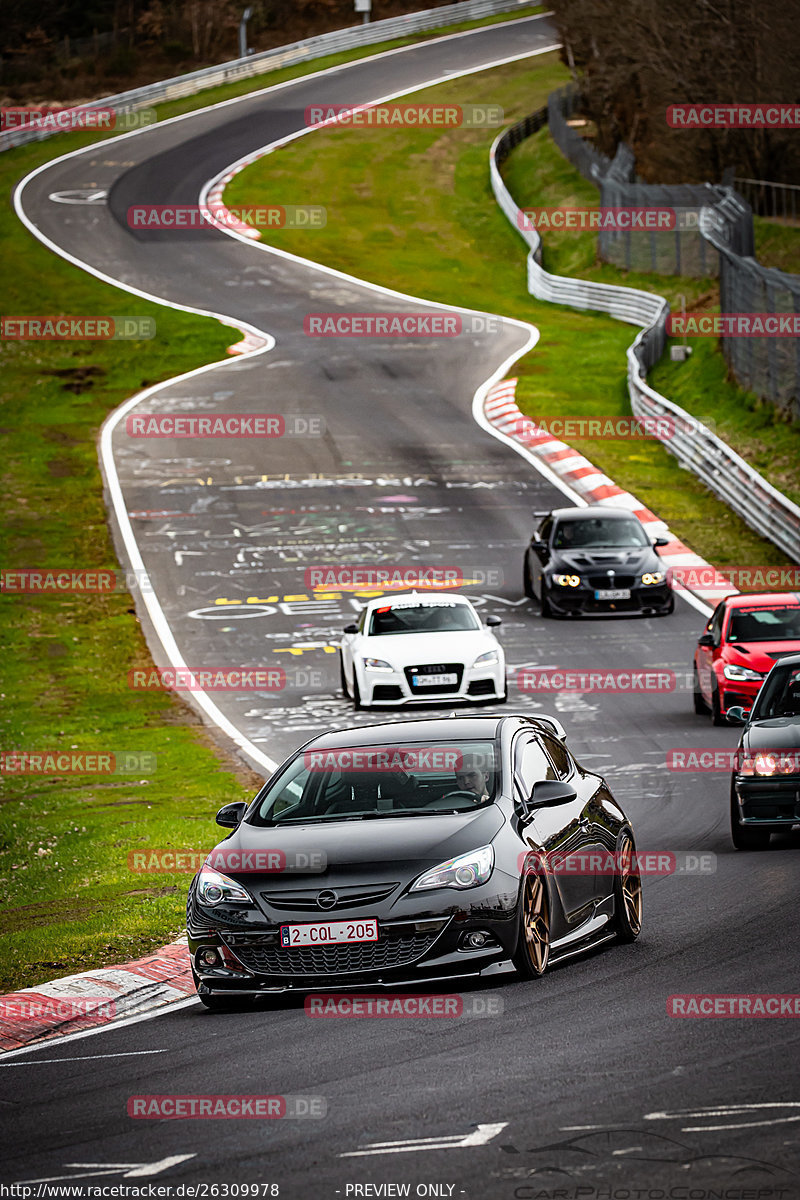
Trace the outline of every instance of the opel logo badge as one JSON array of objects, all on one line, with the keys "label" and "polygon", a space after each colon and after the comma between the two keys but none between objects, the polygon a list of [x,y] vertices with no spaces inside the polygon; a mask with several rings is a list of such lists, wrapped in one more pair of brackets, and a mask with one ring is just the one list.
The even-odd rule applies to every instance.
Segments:
[{"label": "opel logo badge", "polygon": [[337,904],[338,900],[338,896],[336,892],[332,890],[324,890],[319,892],[316,898],[317,905],[320,909],[327,910],[333,909]]}]

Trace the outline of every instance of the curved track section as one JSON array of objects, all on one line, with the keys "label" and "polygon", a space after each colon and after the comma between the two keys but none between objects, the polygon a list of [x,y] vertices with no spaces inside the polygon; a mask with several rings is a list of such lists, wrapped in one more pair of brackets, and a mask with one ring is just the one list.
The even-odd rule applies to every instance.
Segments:
[{"label": "curved track section", "polygon": [[[666,998],[682,992],[785,992],[798,958],[796,840],[787,836],[764,855],[735,854],[727,834],[727,777],[667,772],[665,758],[673,746],[733,746],[736,734],[693,717],[687,687],[665,694],[519,694],[512,683],[509,707],[558,712],[579,758],[604,772],[633,819],[640,848],[708,854],[715,871],[645,880],[645,933],[636,945],[611,947],[526,985],[502,974],[483,983],[505,1010],[493,1020],[310,1021],[299,1002],[217,1019],[192,1005],[154,1020],[40,1048],[8,1062],[18,1119],[9,1177],[95,1182],[104,1164],[138,1164],[162,1183],[276,1183],[283,1198],[405,1194],[486,1197],[600,1197],[634,1185],[709,1200],[711,1185],[772,1187],[797,1196],[800,1168],[789,1136],[799,1116],[792,1021],[670,1019]],[[17,208],[54,249],[131,289],[228,318],[275,338],[274,349],[204,369],[139,400],[137,411],[277,412],[325,418],[323,438],[205,443],[130,440],[120,419],[106,428],[122,504],[178,653],[193,667],[279,665],[298,669],[293,688],[280,695],[216,694],[213,701],[250,748],[276,759],[320,728],[354,719],[338,692],[335,641],[359,602],[346,591],[312,595],[304,571],[319,563],[453,564],[475,581],[464,588],[486,612],[501,615],[508,663],[601,668],[674,668],[684,682],[700,617],[682,603],[669,619],[546,623],[521,595],[521,560],[531,512],[564,501],[560,492],[508,446],[472,421],[472,397],[530,344],[530,327],[505,323],[501,335],[443,340],[318,342],[302,335],[307,311],[420,311],[420,303],[211,230],[189,239],[134,236],[119,218],[130,202],[194,204],[204,184],[249,151],[297,132],[310,102],[357,103],[535,51],[553,40],[545,21],[529,21],[421,45],[220,106],[50,164],[22,185]],[[125,1109],[129,1096],[169,1092],[324,1096],[324,1121],[197,1121],[131,1121]],[[109,192],[109,207],[66,211],[48,199],[58,189],[90,186]],[[169,658],[151,627],[155,657]],[[321,672],[304,687],[299,667]],[[175,515],[145,521],[154,510]]]}]

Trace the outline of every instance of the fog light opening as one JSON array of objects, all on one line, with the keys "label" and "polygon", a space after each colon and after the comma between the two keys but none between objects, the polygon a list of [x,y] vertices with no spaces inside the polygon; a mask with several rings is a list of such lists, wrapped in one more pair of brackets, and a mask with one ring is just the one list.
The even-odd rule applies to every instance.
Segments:
[{"label": "fog light opening", "polygon": [[198,966],[208,968],[214,968],[222,966],[223,962],[220,954],[217,949],[210,947],[199,949],[197,953],[196,959]]},{"label": "fog light opening", "polygon": [[470,950],[478,950],[485,949],[497,943],[492,933],[482,930],[473,930],[466,933],[462,939],[462,948]]}]

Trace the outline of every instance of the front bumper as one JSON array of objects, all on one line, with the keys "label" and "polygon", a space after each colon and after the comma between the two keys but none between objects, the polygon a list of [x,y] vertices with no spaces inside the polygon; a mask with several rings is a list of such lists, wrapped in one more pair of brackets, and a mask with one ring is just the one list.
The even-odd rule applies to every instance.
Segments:
[{"label": "front bumper", "polygon": [[[377,916],[379,941],[295,948],[280,946],[280,926],[349,919],[347,913],[283,912],[278,920],[257,917],[247,922],[229,923],[218,918],[223,914],[198,906],[191,891],[187,911],[188,946],[198,988],[207,994],[297,992],[360,987],[388,987],[479,974],[510,958],[516,946],[519,929],[514,885],[499,891],[501,884],[489,882],[482,888],[471,889],[469,900],[443,895],[433,902],[428,898],[429,908],[410,915],[385,915],[359,910],[354,919]],[[465,936],[478,930],[490,936],[484,948],[465,948]],[[212,966],[202,962],[201,951],[214,950],[220,961]],[[411,907],[407,897],[400,903],[403,908]]]},{"label": "front bumper", "polygon": [[761,778],[734,776],[734,788],[739,807],[739,820],[742,825],[751,825],[790,826],[800,822],[800,776],[774,777]]},{"label": "front bumper", "polygon": [[617,613],[650,615],[670,612],[674,603],[672,589],[667,583],[655,585],[625,585],[630,594],[628,599],[607,600],[595,598],[595,590],[600,590],[596,584],[582,585],[576,588],[559,586],[545,579],[545,591],[552,611],[559,615],[585,615]]},{"label": "front bumper", "polygon": [[717,677],[719,687],[721,712],[726,713],[732,706],[739,706],[750,711],[764,680],[755,681],[728,680],[719,672]]},{"label": "front bumper", "polygon": [[413,687],[409,680],[407,671],[363,671],[363,685],[359,682],[362,704],[370,706],[382,706],[393,707],[414,704],[439,704],[451,702],[477,702],[503,699],[506,693],[505,664],[501,663],[466,667],[461,664],[452,664],[459,669],[451,673],[459,674],[459,682],[454,686]]}]

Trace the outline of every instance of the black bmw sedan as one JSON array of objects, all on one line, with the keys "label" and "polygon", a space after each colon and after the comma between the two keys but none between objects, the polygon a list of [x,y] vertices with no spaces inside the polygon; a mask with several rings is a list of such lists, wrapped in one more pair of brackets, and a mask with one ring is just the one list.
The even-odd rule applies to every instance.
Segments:
[{"label": "black bmw sedan", "polygon": [[641,885],[631,825],[601,777],[582,768],[567,748],[563,729],[553,717],[455,716],[347,729],[317,736],[289,757],[249,804],[230,804],[218,812],[217,823],[233,830],[211,853],[190,886],[187,910],[189,945],[198,996],[209,1009],[227,1008],[247,997],[279,992],[420,984],[461,975],[479,975],[510,959],[524,978],[542,976],[549,962],[566,958],[612,938],[633,941],[642,923]]},{"label": "black bmw sedan", "polygon": [[727,719],[731,724],[744,724],[732,774],[730,800],[732,841],[738,850],[759,850],[768,847],[771,834],[800,823],[800,654],[784,656],[770,669],[750,711],[736,705],[728,710]]},{"label": "black bmw sedan", "polygon": [[630,512],[609,506],[597,505],[583,508],[564,508],[534,515],[541,519],[525,553],[523,568],[524,594],[539,602],[543,617],[600,614],[628,614],[667,615],[674,610],[674,598],[666,566],[657,553],[657,548],[667,544],[667,538],[658,538],[652,543],[640,521]]}]

